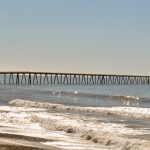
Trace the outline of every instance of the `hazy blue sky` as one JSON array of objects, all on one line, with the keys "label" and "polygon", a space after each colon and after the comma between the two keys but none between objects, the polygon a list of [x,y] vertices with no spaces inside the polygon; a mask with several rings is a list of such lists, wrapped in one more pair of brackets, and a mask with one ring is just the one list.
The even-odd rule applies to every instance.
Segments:
[{"label": "hazy blue sky", "polygon": [[150,75],[150,0],[0,0],[0,70],[22,70],[68,72],[106,73],[125,74],[143,74]]}]

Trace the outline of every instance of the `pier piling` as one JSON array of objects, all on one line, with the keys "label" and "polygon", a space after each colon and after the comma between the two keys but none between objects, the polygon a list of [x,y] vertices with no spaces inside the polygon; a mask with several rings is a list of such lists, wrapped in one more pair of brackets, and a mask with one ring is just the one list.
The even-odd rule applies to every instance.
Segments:
[{"label": "pier piling", "polygon": [[105,85],[118,84],[122,85],[141,84],[150,84],[150,76],[146,76],[126,75],[118,75],[98,74],[89,74],[69,73],[60,73],[42,72],[0,72],[0,83],[6,85],[4,84],[20,85],[24,85],[22,84],[29,85],[50,85],[55,84],[64,85],[62,84],[69,85],[100,85],[107,84]]}]

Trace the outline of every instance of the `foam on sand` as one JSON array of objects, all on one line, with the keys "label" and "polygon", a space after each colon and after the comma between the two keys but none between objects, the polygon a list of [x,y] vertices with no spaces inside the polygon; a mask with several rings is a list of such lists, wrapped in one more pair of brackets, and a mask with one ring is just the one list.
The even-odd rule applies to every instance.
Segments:
[{"label": "foam on sand", "polygon": [[137,136],[145,134],[145,135],[150,134],[150,131],[140,131],[137,129],[131,129],[127,128],[123,125],[114,124],[110,123],[98,122],[98,120],[90,120],[86,120],[88,119],[83,117],[77,116],[67,115],[56,113],[58,114],[51,114],[48,119],[44,119],[37,114],[32,119],[33,122],[40,122],[43,127],[49,130],[55,130],[64,131],[71,134],[84,138],[85,140],[89,140],[94,142],[95,143],[99,143],[106,146],[110,146],[114,147],[115,145],[115,149],[141,149],[145,147],[150,146],[150,142],[145,140],[133,139],[128,138],[128,135],[133,135]]},{"label": "foam on sand", "polygon": [[[59,149],[63,148],[71,150],[79,149],[88,150],[94,149],[97,150],[103,150],[100,145],[92,144],[90,142],[88,143],[83,140],[73,137],[67,134],[63,131],[61,131],[47,130],[43,125],[47,119],[48,122],[50,115],[52,118],[52,115],[46,112],[46,109],[33,108],[17,107],[2,106],[1,108],[0,106],[0,146],[2,145],[1,143],[5,143],[5,147],[10,147],[7,145],[12,145],[13,147],[18,146],[23,146],[24,148],[29,147],[33,148],[33,149],[37,148],[38,149],[54,149],[58,148]],[[37,118],[38,116],[39,122],[35,120],[36,116]],[[45,120],[43,123],[40,121]],[[52,148],[53,145],[56,148]]]},{"label": "foam on sand", "polygon": [[[45,109],[45,111],[41,111],[25,112],[28,114],[25,118],[29,118],[29,122],[37,124],[42,128],[48,131],[58,131],[67,133],[69,136],[73,137],[75,136],[80,139],[81,138],[87,141],[84,145],[88,145],[88,142],[93,142],[104,146],[108,146],[110,150],[111,149],[135,150],[147,150],[150,146],[150,140],[142,139],[138,137],[150,135],[150,131],[148,130],[133,128],[129,128],[124,124],[120,124],[105,122],[95,117],[89,117],[82,115],[78,114],[78,112],[85,112],[106,114],[108,115],[121,116],[131,118],[139,118],[150,119],[150,109],[146,108],[141,108],[119,107],[106,108],[96,107],[98,108],[90,107],[84,107],[66,106],[61,104],[43,103],[39,103],[30,101],[20,100],[16,100],[10,101],[10,104],[17,106],[20,106],[24,108],[32,108]],[[61,145],[63,142],[60,143],[54,142],[53,145]],[[55,110],[52,114],[51,112],[46,110]],[[45,142],[42,144],[49,144],[49,142]],[[58,110],[63,110],[63,112],[57,111]],[[70,148],[67,144],[63,144]]]}]

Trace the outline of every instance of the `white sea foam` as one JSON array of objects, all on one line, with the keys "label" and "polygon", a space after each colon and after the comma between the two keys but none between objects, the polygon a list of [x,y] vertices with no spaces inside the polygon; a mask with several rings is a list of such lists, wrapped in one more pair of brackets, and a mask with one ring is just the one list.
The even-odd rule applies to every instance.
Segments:
[{"label": "white sea foam", "polygon": [[[46,112],[46,109],[18,107],[1,106],[0,109],[0,124],[1,128],[0,129],[0,133],[8,133],[16,135],[23,135],[27,136],[36,137],[47,139],[51,139],[55,141],[51,142],[41,142],[41,144],[54,146],[60,148],[65,147],[65,149],[75,150],[76,149],[90,150],[91,149],[99,150],[103,150],[100,145],[88,143],[80,139],[74,137],[74,138],[69,135],[68,135],[63,131],[52,131],[54,130],[49,131],[45,128],[43,128],[43,125],[50,119],[57,121],[58,120],[60,121],[65,118],[62,114],[62,116],[58,114],[53,115],[49,113]],[[9,139],[0,138],[0,141],[12,144],[16,141]],[[34,121],[35,116],[38,117],[39,121]],[[17,143],[24,144],[24,142],[19,142]],[[42,111],[45,110],[45,112]],[[74,123],[74,122],[75,121],[71,122]],[[41,121],[44,120],[43,122]]]},{"label": "white sea foam", "polygon": [[18,106],[31,107],[44,108],[55,109],[59,109],[71,111],[84,112],[89,112],[105,114],[109,115],[113,115],[125,117],[135,118],[150,119],[150,108],[146,108],[132,107],[80,107],[70,106],[66,106],[62,104],[44,103],[39,103],[26,100],[17,99],[9,102],[9,104],[12,104]]},{"label": "white sea foam", "polygon": [[45,111],[45,109],[39,108],[32,108],[22,107],[18,107],[4,106],[0,106],[0,111],[7,111],[5,112],[9,111],[14,112],[18,112],[22,111],[23,112],[27,112],[40,111]]},{"label": "white sea foam", "polygon": [[[104,108],[98,107],[97,108],[91,107],[84,107],[66,106],[61,104],[41,103],[34,102],[30,101],[20,100],[14,100],[9,103],[17,106],[26,107],[27,110],[30,107],[36,109],[35,107],[44,109],[52,109],[56,111],[56,112],[51,113],[39,111],[39,112],[35,111],[31,112],[23,112],[28,114],[26,115],[28,116],[22,115],[26,118],[28,118],[29,122],[36,123],[42,127],[47,130],[54,131],[63,131],[77,136],[78,137],[85,139],[89,141],[93,141],[95,143],[101,143],[102,145],[109,146],[109,148],[121,149],[126,150],[124,149],[133,150],[137,149],[142,150],[147,150],[148,147],[150,147],[150,141],[140,139],[137,137],[150,135],[150,131],[148,130],[141,129],[131,128],[126,127],[126,124],[120,124],[104,122],[104,121],[98,118],[94,117],[81,116],[76,113],[72,113],[75,112],[88,112],[100,114],[99,113],[110,115],[113,115],[125,117],[136,118],[142,118],[149,119],[150,117],[150,109],[148,108],[143,108],[121,107]],[[60,109],[65,110],[66,113],[59,113],[55,110]],[[56,142],[52,144],[62,145],[61,144]],[[19,113],[16,111],[12,113]],[[22,110],[18,107],[14,109],[19,108],[19,110]],[[136,137],[132,139],[130,137]],[[48,143],[43,143],[46,144],[50,144]]]},{"label": "white sea foam", "polygon": [[150,131],[141,130],[137,129],[127,128],[124,124],[106,123],[102,121],[95,118],[89,118],[78,115],[68,114],[57,113],[49,114],[49,118],[46,119],[40,118],[38,114],[34,114],[33,118],[32,119],[33,122],[40,122],[43,127],[49,130],[59,130],[76,135],[85,139],[88,140],[92,141],[96,143],[100,143],[103,145],[112,146],[112,147],[116,146],[115,150],[117,148],[121,149],[141,149],[141,147],[145,147],[150,146],[150,142],[143,140],[126,138],[129,136],[135,136],[137,137],[141,135],[145,135],[150,134]]},{"label": "white sea foam", "polygon": [[73,93],[78,94],[78,92],[76,91]]},{"label": "white sea foam", "polygon": [[138,100],[141,98],[134,96],[125,96],[125,98],[129,99],[133,99]]}]

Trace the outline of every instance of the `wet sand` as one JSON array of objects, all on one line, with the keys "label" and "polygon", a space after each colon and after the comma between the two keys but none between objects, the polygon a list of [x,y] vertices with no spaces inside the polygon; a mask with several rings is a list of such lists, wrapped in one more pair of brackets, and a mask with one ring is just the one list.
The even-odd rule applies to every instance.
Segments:
[{"label": "wet sand", "polygon": [[47,146],[39,143],[42,142],[50,142],[54,140],[49,140],[41,138],[26,136],[22,135],[18,135],[5,133],[0,133],[0,150],[61,150],[63,149],[52,147],[54,146]]},{"label": "wet sand", "polygon": [[60,150],[53,147],[49,148],[39,148],[26,146],[12,145],[0,145],[0,150]]}]

